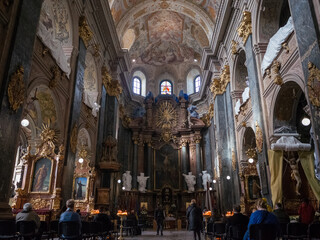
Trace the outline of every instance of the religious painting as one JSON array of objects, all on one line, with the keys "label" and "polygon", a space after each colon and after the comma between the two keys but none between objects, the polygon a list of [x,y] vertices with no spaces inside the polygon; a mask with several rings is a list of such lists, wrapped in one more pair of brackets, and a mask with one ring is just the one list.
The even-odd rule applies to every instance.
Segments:
[{"label": "religious painting", "polygon": [[43,193],[49,192],[50,188],[50,183],[52,166],[52,162],[50,159],[46,158],[42,158],[38,160],[37,160],[34,165],[34,170],[33,172],[31,192],[45,192]]},{"label": "religious painting", "polygon": [[74,181],[74,199],[77,200],[85,200],[86,198],[87,188],[87,184],[88,182],[86,177],[76,177]]},{"label": "religious painting", "polygon": [[258,176],[249,176],[248,179],[248,195],[250,196],[248,196],[250,200],[254,200],[260,198],[261,198],[261,190],[260,181]]},{"label": "religious painting", "polygon": [[162,189],[164,186],[168,186],[174,189],[179,189],[180,177],[180,173],[179,168],[180,170],[179,161],[179,154],[177,149],[175,149],[170,145],[164,145],[161,149],[157,150],[155,150],[155,164],[154,173],[155,179],[154,181],[155,185],[155,189]]},{"label": "religious painting", "polygon": [[141,202],[140,205],[140,209],[143,210],[148,210],[148,202]]}]

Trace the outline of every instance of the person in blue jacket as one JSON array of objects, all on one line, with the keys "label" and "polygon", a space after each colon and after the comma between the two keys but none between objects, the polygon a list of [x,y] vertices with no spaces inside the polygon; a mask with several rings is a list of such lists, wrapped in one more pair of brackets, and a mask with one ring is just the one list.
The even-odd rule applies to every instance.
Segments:
[{"label": "person in blue jacket", "polygon": [[250,217],[247,230],[244,236],[243,240],[250,240],[249,231],[251,225],[254,224],[275,224],[275,226],[277,229],[277,231],[280,231],[280,225],[275,215],[267,211],[267,204],[263,199],[259,199],[256,201],[256,205],[257,211],[253,212]]}]

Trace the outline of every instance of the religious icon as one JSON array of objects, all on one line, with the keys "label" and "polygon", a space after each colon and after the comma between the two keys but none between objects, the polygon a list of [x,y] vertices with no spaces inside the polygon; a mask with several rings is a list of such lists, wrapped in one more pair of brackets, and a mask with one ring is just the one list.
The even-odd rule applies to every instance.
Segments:
[{"label": "religious icon", "polygon": [[87,186],[87,178],[85,177],[77,177],[76,179],[75,177],[74,188],[74,199],[77,200],[85,200],[86,196]]},{"label": "religious icon", "polygon": [[41,158],[35,163],[33,175],[32,186],[31,192],[49,192],[50,183],[51,171],[52,166],[52,162],[50,159],[46,158]]}]

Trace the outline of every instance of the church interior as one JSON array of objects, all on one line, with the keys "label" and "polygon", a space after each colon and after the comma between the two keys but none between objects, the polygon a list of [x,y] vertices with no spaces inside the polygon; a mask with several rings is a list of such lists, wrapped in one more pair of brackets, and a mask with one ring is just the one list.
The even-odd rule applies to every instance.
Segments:
[{"label": "church interior", "polygon": [[75,209],[80,209],[81,215],[90,218],[101,206],[116,214],[118,210],[143,213],[151,224],[157,203],[161,204],[170,220],[167,227],[185,228],[186,209],[194,198],[201,208],[211,209],[215,214],[226,214],[237,203],[245,214],[250,214],[257,198],[264,198],[271,207],[280,201],[289,215],[296,215],[302,198],[308,198],[313,207],[318,210],[320,195],[319,137],[320,133],[320,2],[316,0],[69,0],[5,0],[0,2],[0,102],[0,219],[12,218],[29,201],[42,220],[55,217],[68,199],[75,199]]}]

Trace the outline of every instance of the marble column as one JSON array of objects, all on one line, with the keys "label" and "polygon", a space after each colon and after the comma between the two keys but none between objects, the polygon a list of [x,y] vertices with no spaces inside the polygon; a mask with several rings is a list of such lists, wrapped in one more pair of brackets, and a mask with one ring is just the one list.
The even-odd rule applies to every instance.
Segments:
[{"label": "marble column", "polygon": [[[25,89],[27,89],[32,62],[33,53],[37,27],[39,20],[42,2],[42,0],[32,0],[28,1],[24,0],[19,3],[19,8],[16,25],[12,39],[12,47],[7,59],[6,73],[2,76],[0,76],[1,82],[1,86],[0,99],[1,103],[0,114],[0,143],[1,147],[0,162],[1,166],[0,171],[0,218],[5,218],[12,217],[11,209],[8,204],[11,186],[17,148],[22,110],[22,105],[14,112],[9,105],[7,91],[11,76],[15,73],[19,66],[22,66],[24,70],[22,82],[24,82]],[[23,93],[26,100],[26,90]]]},{"label": "marble column", "polygon": [[147,189],[151,191],[153,190],[154,182],[154,168],[153,151],[151,141],[148,141],[147,150],[147,155],[148,153],[147,160],[147,176],[149,176],[149,179],[147,181]]},{"label": "marble column", "polygon": [[[190,170],[188,158],[187,147],[187,141],[183,139],[182,138],[181,145],[181,155],[182,169],[182,173],[187,174]],[[188,190],[187,184],[186,183],[183,176],[183,182],[182,186],[183,190]]]},{"label": "marble column", "polygon": [[203,167],[201,153],[201,147],[200,143],[201,141],[201,137],[202,136],[198,135],[196,137],[195,135],[196,152],[196,180],[197,178],[196,186],[198,190],[203,189],[202,180],[202,176],[200,175],[202,172]]},{"label": "marble column", "polygon": [[132,138],[134,144],[133,147],[133,158],[132,175],[132,190],[137,190],[138,188],[137,181],[138,163],[138,148],[139,138],[138,136],[134,134],[134,136]]},{"label": "marble column", "polygon": [[65,161],[65,166],[63,175],[64,185],[63,183],[62,193],[63,201],[72,198],[72,192],[73,174],[75,165],[75,161],[76,153],[72,152],[70,145],[70,137],[74,127],[77,126],[79,131],[79,121],[82,102],[83,88],[84,83],[83,80],[85,68],[85,64],[86,48],[84,42],[80,37],[79,42],[79,49],[76,68],[75,80],[73,84],[73,90],[74,88],[73,94],[71,98],[71,110],[68,131],[67,147],[66,148],[67,158]]},{"label": "marble column", "polygon": [[270,198],[270,195],[268,182],[268,178],[266,170],[266,166],[268,165],[267,154],[267,148],[266,144],[265,131],[263,121],[263,112],[261,104],[261,100],[257,69],[256,62],[254,55],[254,50],[252,46],[252,35],[249,36],[245,44],[246,61],[246,65],[248,73],[249,84],[251,101],[252,101],[252,105],[253,119],[255,123],[257,123],[261,130],[263,135],[262,139],[263,143],[262,150],[261,152],[257,151],[258,165],[258,169],[261,185],[261,191],[265,198]]},{"label": "marble column", "polygon": [[[306,0],[289,0],[289,5],[295,31],[295,35],[297,40],[299,53],[305,81],[305,85],[308,86],[308,79],[310,75],[310,70],[311,64],[308,66],[309,63],[311,63],[318,69],[320,69],[320,49],[319,45],[320,39],[320,35],[317,28],[318,26],[317,20],[314,16],[314,11],[320,11],[313,5],[312,1]],[[312,104],[309,97],[310,93],[308,88],[306,88],[306,98],[308,101],[310,107],[310,111],[312,126],[314,133],[313,139],[318,162],[319,164],[319,148],[320,144],[319,140],[320,134],[320,108]],[[315,81],[319,81],[320,76],[318,75]],[[319,94],[320,93],[316,93],[318,99],[320,99]],[[318,168],[318,174],[320,171],[319,166]]]},{"label": "marble column", "polygon": [[101,160],[103,151],[103,144],[105,136],[104,136],[105,131],[104,130],[105,126],[106,110],[106,98],[107,96],[105,87],[102,85],[101,97],[101,101],[100,105],[101,105],[99,113],[99,117],[98,134],[96,150],[96,163],[97,163]]},{"label": "marble column", "polygon": [[145,173],[144,162],[144,144],[142,136],[141,135],[139,140],[138,147],[138,170],[137,174],[139,175],[141,172],[144,173]]}]

